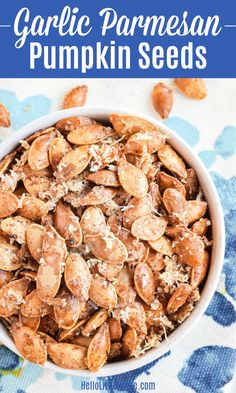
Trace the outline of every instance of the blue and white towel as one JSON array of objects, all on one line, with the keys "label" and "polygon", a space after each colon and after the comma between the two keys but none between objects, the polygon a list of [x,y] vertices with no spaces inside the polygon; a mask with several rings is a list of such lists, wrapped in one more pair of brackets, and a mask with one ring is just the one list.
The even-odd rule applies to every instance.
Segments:
[{"label": "blue and white towel", "polygon": [[[236,294],[236,260],[235,256],[236,246],[236,79],[212,79],[206,81],[208,89],[208,97],[202,101],[189,100],[176,91],[174,107],[167,124],[183,137],[195,150],[208,168],[218,189],[225,215],[226,237],[226,250],[224,267],[217,290],[205,314],[199,323],[184,340],[175,346],[173,350],[154,362],[129,373],[105,378],[80,378],[44,369],[24,361],[0,344],[0,393],[73,393],[77,391],[119,393],[151,392],[160,393],[236,393],[236,382],[234,378],[236,362],[236,314],[235,310]],[[27,123],[60,107],[64,93],[77,84],[87,83],[89,87],[87,105],[102,106],[117,106],[137,113],[157,116],[151,104],[151,91],[157,80],[150,79],[102,80],[30,80],[4,80],[0,81],[0,101],[6,105],[11,112],[12,128],[8,129],[0,128],[0,141]]]}]

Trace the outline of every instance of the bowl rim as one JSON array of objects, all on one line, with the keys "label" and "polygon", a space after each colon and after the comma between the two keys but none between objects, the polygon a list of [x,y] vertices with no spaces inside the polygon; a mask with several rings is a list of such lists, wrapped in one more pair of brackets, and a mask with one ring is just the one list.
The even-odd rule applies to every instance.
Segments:
[{"label": "bowl rim", "polygon": [[[210,267],[204,287],[201,293],[201,298],[187,319],[175,330],[169,335],[167,340],[163,340],[157,348],[151,349],[139,358],[132,358],[125,360],[107,364],[100,370],[94,374],[87,370],[69,370],[60,368],[50,361],[47,361],[44,366],[55,371],[80,377],[103,377],[120,374],[140,368],[157,359],[164,354],[172,349],[175,344],[185,337],[198,322],[204,313],[210,302],[216,289],[222,269],[224,257],[225,243],[225,232],[223,212],[218,194],[212,179],[208,171],[198,156],[194,151],[176,132],[160,121],[143,113],[137,114],[131,110],[127,110],[117,107],[106,107],[90,106],[88,107],[78,107],[52,112],[29,123],[17,131],[0,143],[0,160],[14,149],[18,145],[20,140],[37,131],[51,126],[61,119],[73,116],[84,116],[102,120],[106,120],[112,114],[116,113],[122,115],[137,116],[154,124],[162,131],[170,136],[169,141],[171,145],[175,148],[188,164],[195,169],[205,197],[209,203],[209,207],[212,224],[213,244]],[[14,345],[13,341],[5,330],[5,328],[0,323],[0,339],[3,344],[14,352],[21,356]]]}]

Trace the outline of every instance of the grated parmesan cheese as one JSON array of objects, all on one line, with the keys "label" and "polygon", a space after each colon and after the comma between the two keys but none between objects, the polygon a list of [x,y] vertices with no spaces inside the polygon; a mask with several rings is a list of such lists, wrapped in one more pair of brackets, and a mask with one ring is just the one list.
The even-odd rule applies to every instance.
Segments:
[{"label": "grated parmesan cheese", "polygon": [[107,170],[114,171],[118,171],[118,167],[115,165],[110,164],[110,166],[109,164],[107,168],[109,169]]},{"label": "grated parmesan cheese", "polygon": [[24,149],[27,150],[31,147],[30,146],[29,143],[25,140],[20,140],[19,142]]},{"label": "grated parmesan cheese", "polygon": [[24,192],[21,197],[21,198],[18,199],[18,204],[19,208],[22,208],[24,200],[26,196],[26,195]]},{"label": "grated parmesan cheese", "polygon": [[165,282],[169,287],[176,287],[179,283],[183,283],[188,282],[189,278],[190,270],[189,272],[189,267],[185,267],[181,264],[177,263],[177,256],[173,255],[171,258],[167,256],[164,258],[165,264],[165,268],[163,272],[159,274],[159,278]]}]

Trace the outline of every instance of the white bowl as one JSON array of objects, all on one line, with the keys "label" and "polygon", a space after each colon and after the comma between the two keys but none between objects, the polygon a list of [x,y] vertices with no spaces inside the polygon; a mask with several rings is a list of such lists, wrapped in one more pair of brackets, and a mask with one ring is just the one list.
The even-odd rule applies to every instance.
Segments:
[{"label": "white bowl", "polygon": [[[105,365],[100,371],[95,374],[85,370],[78,371],[61,369],[50,361],[46,362],[45,367],[58,371],[71,374],[78,376],[107,376],[124,373],[135,369],[145,365],[156,359],[173,348],[173,345],[185,337],[188,333],[196,324],[204,313],[212,298],[216,288],[221,272],[223,263],[225,242],[224,222],[222,210],[219,198],[213,182],[207,170],[196,154],[186,143],[186,142],[167,126],[153,118],[141,114],[137,114],[151,122],[164,132],[169,134],[170,138],[168,141],[179,153],[191,167],[195,169],[205,197],[208,202],[212,224],[213,243],[210,268],[208,274],[204,287],[202,291],[200,300],[191,314],[174,332],[169,335],[168,340],[164,340],[158,347],[150,350],[143,355],[139,359],[134,358]],[[14,133],[10,137],[0,144],[0,159],[9,153],[18,145],[19,141],[25,138],[34,132],[48,127],[54,124],[61,119],[71,116],[84,116],[91,117],[97,120],[106,121],[112,113],[127,114],[132,114],[117,108],[85,107],[83,108],[74,108],[52,113],[32,122]],[[0,323],[0,341],[15,353],[19,354],[12,340],[3,326]]]}]

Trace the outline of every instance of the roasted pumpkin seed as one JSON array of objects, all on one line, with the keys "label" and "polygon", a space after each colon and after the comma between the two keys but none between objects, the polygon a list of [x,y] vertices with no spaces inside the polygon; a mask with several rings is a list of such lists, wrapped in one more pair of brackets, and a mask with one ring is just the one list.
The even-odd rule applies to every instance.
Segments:
[{"label": "roasted pumpkin seed", "polygon": [[106,362],[110,351],[110,340],[109,329],[107,323],[104,323],[99,329],[97,333],[94,336],[89,346],[87,356],[87,361],[88,367],[90,371],[95,372],[99,370]]}]

